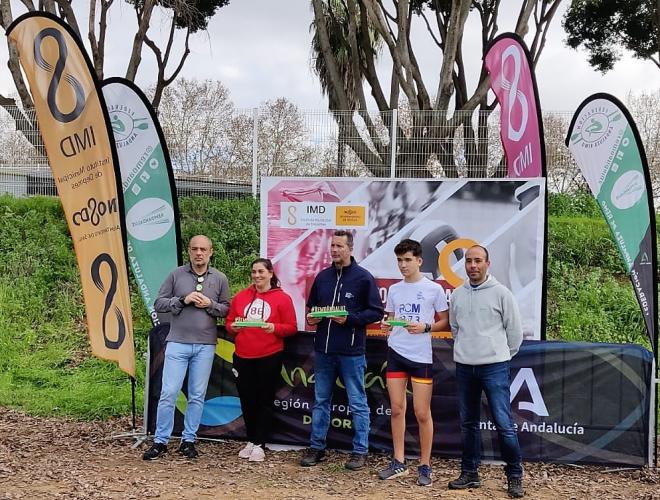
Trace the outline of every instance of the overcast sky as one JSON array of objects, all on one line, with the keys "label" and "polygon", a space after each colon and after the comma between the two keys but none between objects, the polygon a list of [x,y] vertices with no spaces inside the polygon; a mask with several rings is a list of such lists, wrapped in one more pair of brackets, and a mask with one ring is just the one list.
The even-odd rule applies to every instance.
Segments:
[{"label": "overcast sky", "polygon": [[[264,101],[285,97],[303,109],[327,109],[327,101],[321,93],[320,86],[311,68],[310,35],[309,27],[313,17],[309,0],[231,0],[231,4],[221,9],[211,21],[207,32],[196,34],[191,44],[191,53],[181,74],[191,78],[221,80],[229,90],[236,107],[245,108],[255,107]],[[573,111],[585,97],[595,92],[609,92],[624,100],[628,93],[654,92],[660,88],[660,71],[652,63],[626,57],[616,65],[613,71],[603,75],[589,68],[585,52],[568,49],[563,42],[565,36],[561,27],[561,14],[554,19],[537,71],[541,105],[544,110]],[[111,34],[107,48],[106,76],[124,75],[127,55],[130,51],[135,22],[131,6],[116,2],[111,11],[109,22]],[[430,93],[435,94],[441,61],[440,51],[430,44],[423,25],[413,26],[413,44],[422,68],[422,74]],[[465,58],[468,69],[473,72],[472,91],[481,64],[479,34],[473,21],[468,27],[465,37]],[[154,83],[155,65],[151,51],[145,47],[137,83],[145,87]],[[2,44],[0,58],[3,63],[0,75],[0,90],[4,95],[14,91],[11,79],[5,64],[7,58],[6,45]],[[499,19],[500,32],[513,29],[516,18],[515,2],[508,0],[507,5],[513,10],[501,12]],[[152,25],[150,35],[155,30],[167,31],[167,23],[157,21]],[[12,0],[16,17],[25,11]],[[78,21],[82,28],[86,24],[86,19],[82,14]],[[80,1],[78,7],[84,7],[88,3]],[[381,73],[388,74],[385,65]]]}]

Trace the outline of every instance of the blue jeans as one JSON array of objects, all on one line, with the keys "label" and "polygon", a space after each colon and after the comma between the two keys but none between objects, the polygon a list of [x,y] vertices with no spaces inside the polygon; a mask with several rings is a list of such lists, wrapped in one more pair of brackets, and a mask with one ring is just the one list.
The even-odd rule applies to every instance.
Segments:
[{"label": "blue jeans", "polygon": [[188,377],[187,407],[184,420],[184,430],[181,438],[185,441],[194,442],[201,419],[208,382],[212,367],[215,354],[215,345],[199,344],[186,344],[167,341],[162,379],[162,387],[157,412],[157,418],[154,442],[164,444],[168,443],[174,424],[174,408],[187,371]]},{"label": "blue jeans", "polygon": [[519,443],[511,414],[510,395],[510,362],[504,362],[475,366],[456,363],[456,375],[457,379],[463,448],[461,468],[463,472],[476,473],[479,467],[481,456],[480,416],[482,391],[485,392],[493,419],[497,429],[502,460],[506,462],[505,470],[507,477],[522,477],[521,455]]},{"label": "blue jeans", "polygon": [[369,408],[364,383],[364,376],[366,368],[366,360],[364,355],[350,356],[327,354],[316,351],[314,363],[315,399],[312,416],[311,448],[322,450],[326,449],[326,438],[331,418],[331,402],[336,379],[339,375],[346,389],[350,409],[352,416],[352,423],[354,430],[353,445],[353,453],[362,454],[367,454],[370,422]]}]

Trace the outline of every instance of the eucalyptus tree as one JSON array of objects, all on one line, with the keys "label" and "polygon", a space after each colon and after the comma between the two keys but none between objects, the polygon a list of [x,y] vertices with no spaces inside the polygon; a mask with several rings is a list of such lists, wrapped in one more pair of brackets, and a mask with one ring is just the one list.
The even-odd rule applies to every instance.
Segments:
[{"label": "eucalyptus tree", "polygon": [[[393,153],[397,176],[428,177],[439,173],[452,177],[460,175],[485,176],[495,173],[488,166],[488,129],[486,122],[496,103],[488,100],[489,78],[483,68],[475,77],[466,68],[465,54],[467,46],[479,46],[482,57],[488,45],[500,32],[500,11],[504,9],[500,0],[310,0],[314,14],[312,48],[316,71],[329,98],[329,105],[335,116],[345,111],[360,118],[343,121],[351,140],[346,143],[375,176],[389,176]],[[513,31],[527,40],[534,66],[538,63],[550,25],[562,0],[515,0],[517,16]],[[420,52],[425,47],[432,47],[437,55],[438,64],[432,74],[422,74]],[[390,121],[394,109],[406,111],[396,125],[396,147],[394,152]],[[468,36],[465,25],[471,16],[480,27],[476,34]],[[378,111],[376,116],[367,112],[372,102]],[[429,82],[438,78],[437,88],[430,89]],[[456,148],[456,139],[459,135],[463,147]],[[513,2],[508,0],[506,8],[510,9]]]}]

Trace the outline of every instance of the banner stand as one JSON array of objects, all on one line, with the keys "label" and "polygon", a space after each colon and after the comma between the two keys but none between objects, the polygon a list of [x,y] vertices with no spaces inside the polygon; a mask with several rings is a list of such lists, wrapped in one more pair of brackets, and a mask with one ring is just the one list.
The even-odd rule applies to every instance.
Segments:
[{"label": "banner stand", "polygon": [[136,427],[136,409],[135,386],[135,379],[131,377],[132,391],[132,429],[130,432],[111,435],[109,438],[111,440],[126,439],[135,439],[135,443],[131,445],[131,449],[136,449],[149,438],[147,427],[147,417],[148,408],[150,379],[149,375],[151,354],[150,353],[150,346],[147,342],[147,347],[145,365],[145,376],[143,402],[143,422],[142,427],[139,431]]},{"label": "banner stand", "polygon": [[660,379],[658,377],[657,366],[654,359],[653,365],[654,364],[653,370],[654,376],[651,380],[650,407],[650,414],[652,418],[649,418],[649,441],[648,445],[649,449],[649,467],[658,470],[657,437],[658,411],[657,403],[658,401],[658,391]]}]

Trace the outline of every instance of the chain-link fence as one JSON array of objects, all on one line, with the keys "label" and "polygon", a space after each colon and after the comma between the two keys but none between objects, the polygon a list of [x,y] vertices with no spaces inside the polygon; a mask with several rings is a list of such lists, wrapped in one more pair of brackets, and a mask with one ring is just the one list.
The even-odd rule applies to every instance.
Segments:
[{"label": "chain-link fence", "polygon": [[[257,194],[261,176],[309,176],[411,178],[450,177],[500,177],[505,169],[500,139],[498,114],[423,112],[402,109],[385,112],[345,112],[301,111],[290,105],[234,110],[228,115],[198,117],[201,121],[184,127],[174,118],[160,116],[171,157],[179,195],[203,194],[215,197],[231,197]],[[34,125],[34,112],[4,107],[0,113],[0,191],[19,196],[56,193],[48,162],[39,134]],[[544,118],[549,190],[557,192],[569,192],[583,186],[584,182],[563,142],[572,114],[564,112],[546,112]]]}]

